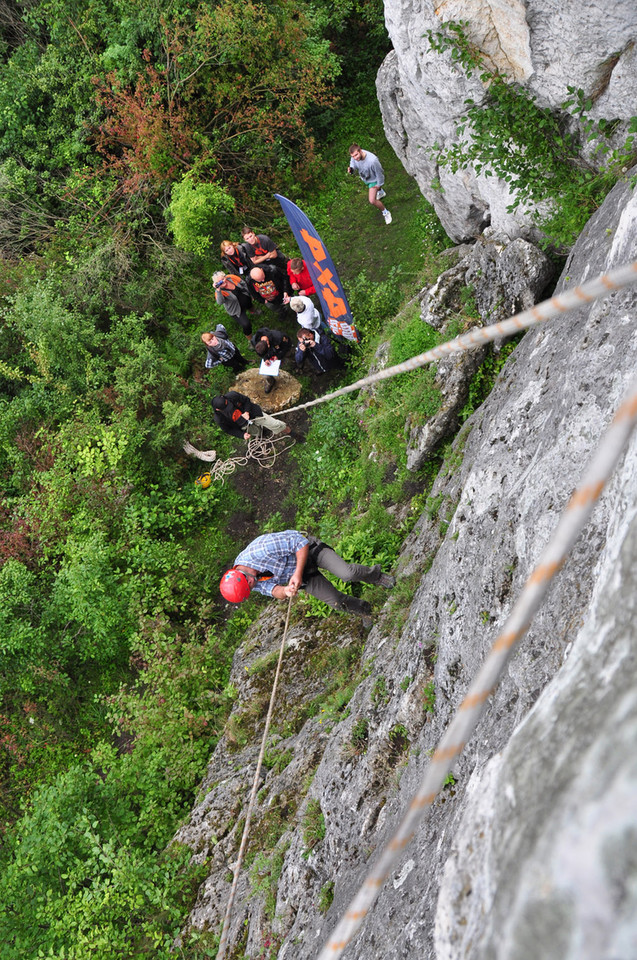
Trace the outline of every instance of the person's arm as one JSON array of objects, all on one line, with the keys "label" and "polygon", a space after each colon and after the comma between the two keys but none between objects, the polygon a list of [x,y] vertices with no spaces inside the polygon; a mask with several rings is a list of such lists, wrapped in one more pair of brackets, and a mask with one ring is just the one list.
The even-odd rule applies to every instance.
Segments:
[{"label": "person's arm", "polygon": [[240,439],[244,437],[244,429],[240,425],[236,425],[231,421],[215,412],[214,419],[218,427],[224,432],[232,436],[234,436]]},{"label": "person's arm", "polygon": [[284,589],[286,597],[291,597],[296,595],[302,584],[303,580],[303,573],[307,561],[309,549],[309,544],[308,542],[296,551],[296,566],[295,571],[288,584]]},{"label": "person's arm", "polygon": [[278,255],[278,251],[273,242],[266,235],[258,235],[259,242],[261,248],[266,250],[267,252],[259,256],[253,256],[252,261],[255,265],[259,265],[265,262],[271,261],[276,259]]}]

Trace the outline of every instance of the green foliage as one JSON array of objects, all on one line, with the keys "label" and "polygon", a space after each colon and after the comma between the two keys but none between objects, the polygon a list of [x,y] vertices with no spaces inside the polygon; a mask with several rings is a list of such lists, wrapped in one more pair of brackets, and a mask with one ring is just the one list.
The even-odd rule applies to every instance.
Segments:
[{"label": "green foliage", "polygon": [[434,680],[430,680],[425,686],[423,690],[423,704],[425,712],[433,714],[435,707],[435,701],[436,697]]},{"label": "green foliage", "polygon": [[[71,958],[138,956],[171,957],[173,937],[179,932],[184,907],[195,892],[199,872],[187,866],[192,852],[175,848],[163,855],[139,826],[136,805],[144,796],[135,783],[137,771],[116,760],[111,749],[84,764],[73,767],[52,786],[39,791],[3,850],[0,880],[0,930],[6,959],[60,954]],[[158,839],[163,847],[170,836],[164,832]]]},{"label": "green foliage", "polygon": [[[480,79],[488,88],[485,100],[479,103],[466,100],[466,112],[456,129],[461,139],[447,150],[435,149],[436,162],[455,171],[471,166],[477,174],[501,177],[516,194],[508,209],[510,213],[520,206],[529,210],[549,241],[559,247],[572,245],[587,219],[600,203],[626,167],[632,165],[637,117],[632,119],[625,144],[618,150],[611,149],[609,138],[613,126],[604,121],[596,123],[588,117],[593,103],[579,90],[569,88],[570,97],[558,113],[539,106],[535,97],[498,72],[487,68],[483,55],[467,38],[464,23],[446,23],[439,34],[427,33],[432,49],[440,53],[448,49],[470,78],[474,70],[481,70]],[[583,139],[596,143],[596,163],[583,160],[580,138],[566,130],[569,111],[581,121]]]},{"label": "green foliage", "polygon": [[289,843],[276,848],[269,856],[261,851],[254,859],[250,872],[250,881],[251,895],[262,897],[264,901],[266,919],[272,921],[275,916],[277,893],[277,885],[282,871],[285,855],[289,846]]},{"label": "green foliage", "polygon": [[334,898],[334,888],[335,886],[334,881],[327,881],[321,888],[319,895],[318,908],[319,912],[324,914],[327,913],[333,902]]},{"label": "green foliage", "polygon": [[308,802],[303,818],[302,826],[303,838],[307,852],[311,850],[324,839],[326,830],[325,819],[318,799],[312,798]]},{"label": "green foliage", "polygon": [[390,696],[385,677],[381,675],[375,681],[372,689],[371,698],[372,703],[376,706],[381,706],[386,704],[390,701]]},{"label": "green foliage", "polygon": [[365,752],[367,747],[369,731],[369,722],[367,718],[361,717],[354,723],[350,736],[350,742],[355,751],[360,753]]},{"label": "green foliage", "polygon": [[203,256],[210,253],[216,237],[227,222],[226,214],[233,211],[235,204],[233,199],[226,190],[214,183],[195,182],[190,172],[180,182],[173,184],[168,212],[170,216],[169,226],[177,246],[187,252]]}]

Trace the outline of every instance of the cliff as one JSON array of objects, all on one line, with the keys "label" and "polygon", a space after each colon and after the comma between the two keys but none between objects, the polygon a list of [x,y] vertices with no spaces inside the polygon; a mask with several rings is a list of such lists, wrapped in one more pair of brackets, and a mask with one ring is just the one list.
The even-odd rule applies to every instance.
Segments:
[{"label": "cliff", "polygon": [[[385,18],[393,48],[378,73],[377,88],[386,134],[397,155],[434,207],[449,236],[457,240],[478,236],[487,224],[514,236],[537,237],[532,208],[506,209],[515,199],[515,184],[470,166],[455,173],[438,163],[437,155],[470,135],[458,133],[458,123],[465,114],[469,98],[479,105],[487,99],[489,83],[481,81],[481,69],[474,69],[470,78],[451,48],[437,53],[428,40],[428,30],[437,33],[446,21],[464,22],[467,39],[472,48],[482,52],[486,68],[497,71],[557,117],[563,131],[577,129],[576,109],[564,110],[562,105],[569,97],[569,87],[582,91],[582,101],[591,103],[587,112],[591,120],[605,120],[617,125],[616,138],[621,137],[622,123],[634,114],[637,101],[637,75],[635,44],[637,37],[637,9],[631,0],[615,0],[611,5],[588,0],[571,5],[547,0],[507,0],[498,4],[484,0],[449,0],[436,6],[429,0],[410,4],[402,0],[385,0]],[[590,155],[586,131],[581,135],[582,157]]]},{"label": "cliff", "polygon": [[[293,622],[251,841],[231,929],[231,955],[308,960],[315,957],[407,806],[431,754],[549,537],[592,452],[637,369],[637,289],[617,293],[523,336],[485,403],[463,427],[436,481],[429,504],[403,548],[397,585],[367,638],[345,617]],[[637,955],[637,760],[637,707],[635,619],[637,600],[637,441],[635,437],[506,673],[444,791],[437,798],[345,957],[350,959],[431,958],[630,960]],[[269,605],[234,660],[233,679],[239,694],[229,726],[215,753],[190,820],[177,835],[210,869],[189,922],[199,930],[217,930],[224,912],[244,820],[283,621],[283,606]],[[624,182],[614,189],[577,242],[559,281],[558,291],[637,257],[637,192]]]}]

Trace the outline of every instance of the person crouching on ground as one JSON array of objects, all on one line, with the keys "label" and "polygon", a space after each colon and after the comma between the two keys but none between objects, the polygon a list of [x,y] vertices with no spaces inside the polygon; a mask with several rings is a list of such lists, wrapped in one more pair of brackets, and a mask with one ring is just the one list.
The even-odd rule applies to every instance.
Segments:
[{"label": "person crouching on ground", "polygon": [[291,434],[290,427],[282,421],[264,413],[259,405],[251,401],[249,397],[235,391],[229,391],[223,395],[216,396],[211,400],[214,413],[214,420],[221,430],[229,435],[248,440],[252,438],[260,438],[267,435]]},{"label": "person crouching on ground", "polygon": [[371,608],[368,602],[341,592],[318,571],[320,567],[346,582],[362,582],[392,588],[396,578],[382,572],[380,565],[370,567],[360,564],[346,562],[329,545],[313,537],[307,537],[295,530],[286,530],[281,532],[261,535],[251,542],[236,558],[233,565],[221,578],[220,590],[225,599],[236,604],[246,600],[252,590],[281,601],[295,596],[301,589],[337,610],[352,612],[362,617],[365,626],[371,626]]},{"label": "person crouching on ground", "polygon": [[[260,328],[253,336],[251,342],[257,355],[267,366],[274,360],[283,360],[291,348],[291,339],[280,331],[267,328]],[[263,391],[269,394],[276,384],[276,377],[266,375],[266,384]]]},{"label": "person crouching on ground", "polygon": [[237,373],[245,369],[248,365],[246,360],[229,337],[225,328],[222,324],[218,324],[214,332],[206,332],[201,334],[201,339],[206,346],[207,352],[205,367],[211,369],[221,364],[228,366]]},{"label": "person crouching on ground", "polygon": [[302,371],[306,358],[312,367],[319,375],[328,372],[336,366],[342,365],[333,348],[326,334],[312,330],[300,329],[297,334],[297,346],[295,354],[295,362],[298,369]]}]

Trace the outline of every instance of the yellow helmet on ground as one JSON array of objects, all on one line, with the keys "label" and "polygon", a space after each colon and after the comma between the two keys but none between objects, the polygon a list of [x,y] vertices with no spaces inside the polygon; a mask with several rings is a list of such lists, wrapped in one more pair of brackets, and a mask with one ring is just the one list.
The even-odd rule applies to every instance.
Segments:
[{"label": "yellow helmet on ground", "polygon": [[199,486],[203,489],[207,489],[211,485],[212,481],[212,477],[210,472],[206,472],[195,480],[195,485]]}]

